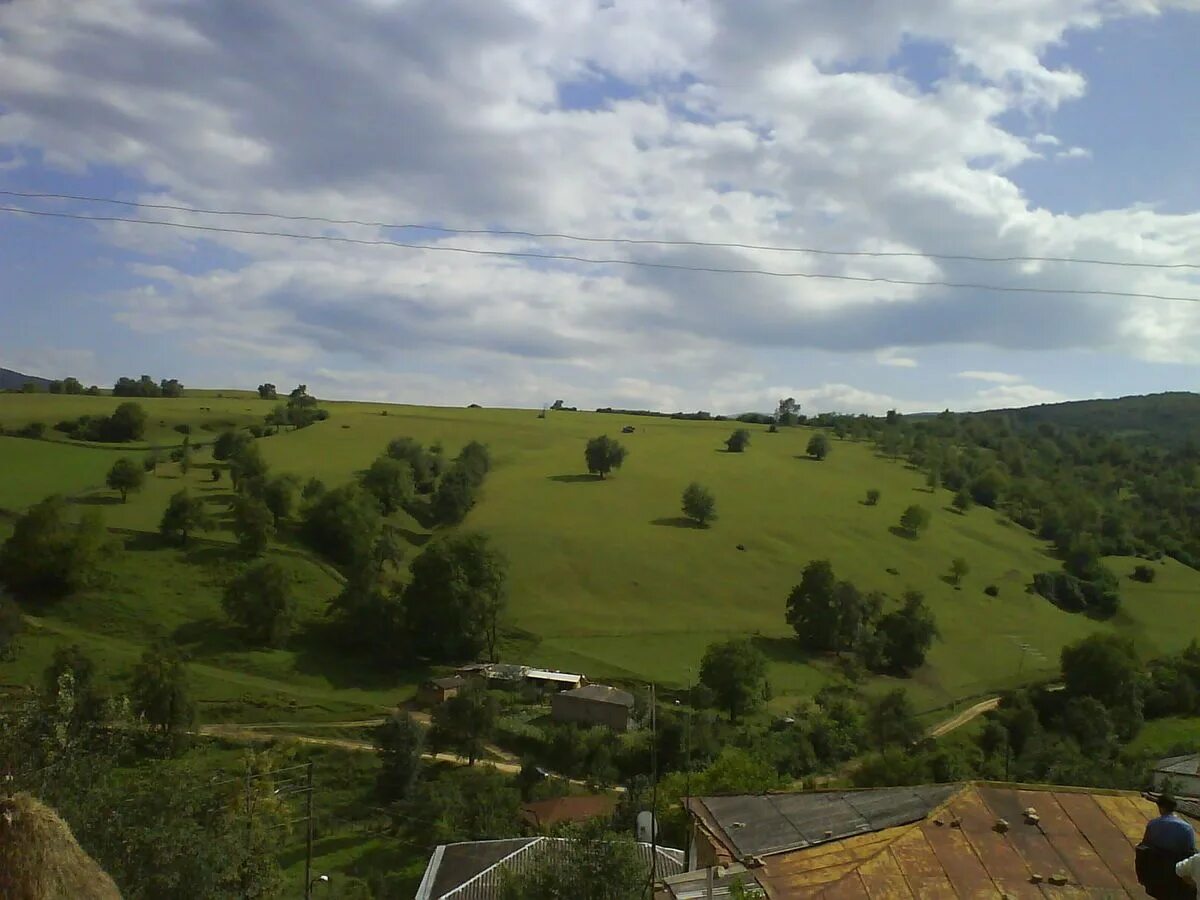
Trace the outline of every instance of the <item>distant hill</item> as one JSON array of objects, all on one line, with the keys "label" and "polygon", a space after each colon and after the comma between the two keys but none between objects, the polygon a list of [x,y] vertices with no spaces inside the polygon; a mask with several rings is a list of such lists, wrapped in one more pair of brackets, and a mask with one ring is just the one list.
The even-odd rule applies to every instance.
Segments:
[{"label": "distant hill", "polygon": [[1062,427],[1095,430],[1136,440],[1152,440],[1168,444],[1180,444],[1189,439],[1200,440],[1200,394],[1185,392],[1164,393],[1108,399],[1074,401],[1015,409],[994,410],[975,414],[982,417],[1006,415],[1016,423],[1034,426],[1047,422]]},{"label": "distant hill", "polygon": [[4,368],[0,368],[0,390],[21,389],[26,382],[33,382],[43,389],[48,388],[51,379],[28,375]]}]

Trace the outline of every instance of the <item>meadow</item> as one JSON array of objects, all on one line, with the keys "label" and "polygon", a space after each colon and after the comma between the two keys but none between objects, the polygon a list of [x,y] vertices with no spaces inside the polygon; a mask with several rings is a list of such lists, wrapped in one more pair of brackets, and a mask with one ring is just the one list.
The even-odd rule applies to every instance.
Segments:
[{"label": "meadow", "polygon": [[[461,527],[486,532],[509,559],[509,602],[503,650],[505,660],[582,671],[593,679],[683,686],[695,678],[705,646],[728,636],[750,637],[770,658],[771,707],[781,711],[831,677],[832,661],[801,655],[783,616],[787,594],[809,560],[828,557],[840,577],[896,597],[909,588],[924,592],[943,632],[924,666],[909,679],[873,678],[869,689],[903,685],[922,711],[1053,674],[1062,645],[1098,629],[1129,634],[1146,657],[1177,649],[1200,632],[1193,610],[1200,574],[1171,561],[1159,563],[1153,584],[1131,582],[1132,558],[1108,560],[1122,578],[1123,610],[1106,623],[1063,612],[1025,590],[1033,573],[1058,567],[1042,541],[985,507],[960,515],[949,508],[950,493],[926,489],[921,474],[861,443],[833,440],[829,458],[817,463],[803,454],[812,430],[798,426],[773,434],[756,425],[746,453],[725,453],[724,440],[738,423],[686,421],[581,412],[442,408],[334,402],[327,421],[259,440],[272,471],[319,477],[331,486],[352,479],[396,436],[441,443],[450,456],[471,439],[488,444],[495,462],[479,503]],[[109,464],[124,453],[141,458],[145,446],[180,442],[174,425],[190,424],[193,442],[207,442],[225,426],[258,423],[274,404],[243,393],[203,396],[142,401],[154,426],[144,444],[102,449],[65,442],[0,437],[0,507],[13,513],[51,492],[69,494],[81,509],[96,509],[128,550],[114,558],[106,585],[36,612],[17,661],[0,665],[0,682],[24,682],[61,642],[79,642],[113,675],[126,670],[150,641],[164,637],[187,648],[204,719],[338,719],[384,708],[409,695],[426,670],[408,660],[397,660],[398,672],[383,676],[333,650],[324,638],[326,603],[339,590],[339,574],[286,538],[269,551],[291,569],[301,597],[301,630],[286,650],[251,649],[223,620],[218,603],[224,585],[240,564],[226,529],[209,532],[187,550],[163,547],[155,533],[169,494],[186,485],[220,514],[231,498],[227,475],[212,483],[207,450],[196,452],[189,473],[165,463],[126,504],[101,485]],[[0,394],[0,421],[6,428],[112,411],[117,398]],[[604,481],[586,475],[582,452],[587,439],[604,432],[621,440],[630,453],[624,467]],[[712,489],[719,519],[708,529],[693,528],[681,517],[680,493],[693,479]],[[894,533],[901,511],[912,502],[928,507],[933,521],[916,541]],[[394,517],[414,556],[431,533],[403,513]],[[945,578],[954,557],[965,557],[971,569],[958,590]],[[863,502],[868,488],[882,492],[878,506]]]}]

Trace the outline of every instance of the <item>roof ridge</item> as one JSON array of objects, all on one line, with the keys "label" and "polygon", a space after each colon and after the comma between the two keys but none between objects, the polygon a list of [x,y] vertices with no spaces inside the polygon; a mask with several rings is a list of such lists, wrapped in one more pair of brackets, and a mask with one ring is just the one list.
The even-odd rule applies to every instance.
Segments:
[{"label": "roof ridge", "polygon": [[452,897],[490,872],[500,865],[527,851],[532,847],[547,839],[545,836],[536,836],[523,846],[517,849],[488,866],[443,896]]}]

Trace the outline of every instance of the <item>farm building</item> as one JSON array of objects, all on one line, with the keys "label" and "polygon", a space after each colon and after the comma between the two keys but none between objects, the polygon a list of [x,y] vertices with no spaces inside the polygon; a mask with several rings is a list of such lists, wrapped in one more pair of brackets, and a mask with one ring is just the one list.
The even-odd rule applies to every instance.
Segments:
[{"label": "farm building", "polygon": [[1200,798],[1200,752],[1187,755],[1171,757],[1158,761],[1153,770],[1152,777],[1154,787],[1159,790],[1169,783],[1177,796]]},{"label": "farm building", "polygon": [[467,683],[466,679],[457,674],[449,677],[434,678],[424,682],[418,687],[417,698],[419,703],[428,706],[438,705],[455,696]]},{"label": "farm building", "polygon": [[556,721],[590,725],[602,725],[619,732],[627,731],[634,702],[633,694],[607,685],[588,685],[556,694],[551,699],[552,718]]},{"label": "farm building", "polygon": [[527,682],[543,690],[550,691],[560,691],[578,688],[586,683],[586,679],[581,675],[553,670],[535,669],[526,670],[524,677]]},{"label": "farm building", "polygon": [[474,663],[459,667],[456,673],[464,678],[480,678],[486,680],[489,686],[495,688],[512,688],[527,684],[544,691],[558,691],[579,687],[587,682],[585,676],[576,674],[512,664],[490,663]]}]

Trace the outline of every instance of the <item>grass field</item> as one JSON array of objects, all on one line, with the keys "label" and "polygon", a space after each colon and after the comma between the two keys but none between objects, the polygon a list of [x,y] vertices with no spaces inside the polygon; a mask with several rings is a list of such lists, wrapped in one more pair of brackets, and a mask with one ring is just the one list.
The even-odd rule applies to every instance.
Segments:
[{"label": "grass field", "polygon": [[1159,758],[1178,754],[1193,753],[1200,747],[1200,717],[1177,716],[1147,721],[1129,747],[1129,750],[1136,753],[1144,753],[1152,757]]},{"label": "grass field", "polygon": [[[1035,537],[983,507],[961,516],[948,509],[948,492],[928,493],[918,472],[878,456],[868,445],[835,441],[824,463],[802,458],[811,430],[796,427],[773,435],[756,426],[746,454],[723,453],[723,441],[736,424],[559,412],[540,420],[534,411],[439,408],[329,402],[330,420],[259,442],[274,471],[317,476],[332,484],[349,480],[399,435],[443,444],[450,455],[472,438],[489,444],[496,464],[465,526],[488,533],[511,562],[506,659],[583,671],[594,679],[654,680],[679,686],[693,679],[706,644],[733,634],[753,638],[769,657],[775,708],[783,708],[827,678],[827,663],[800,656],[783,617],[786,595],[809,559],[830,558],[839,576],[896,596],[909,587],[925,592],[943,630],[926,666],[903,683],[923,710],[1052,673],[1062,645],[1096,629],[1130,633],[1147,656],[1178,648],[1200,632],[1195,603],[1200,574],[1168,561],[1150,586],[1123,579],[1124,606],[1118,617],[1103,623],[1062,612],[1024,589],[1034,572],[1058,566]],[[55,606],[25,640],[30,653],[0,669],[0,681],[20,680],[57,641],[78,640],[116,669],[123,669],[156,634],[184,643],[194,657],[193,676],[209,714],[245,719],[276,714],[325,718],[387,704],[410,691],[417,670],[379,684],[351,661],[321,650],[324,603],[337,589],[336,578],[294,546],[278,545],[271,551],[292,565],[303,593],[303,627],[292,648],[276,651],[249,650],[222,622],[218,604],[221,588],[237,564],[223,530],[185,554],[138,535],[154,531],[169,494],[186,484],[220,512],[230,497],[227,479],[211,484],[204,451],[186,476],[167,464],[125,505],[109,492],[90,490],[121,451],[0,438],[0,470],[24,474],[0,481],[0,507],[21,508],[51,490],[74,495],[121,533],[131,548],[114,566],[113,585]],[[252,398],[212,396],[144,402],[165,438],[179,421],[200,429],[260,420],[272,405]],[[115,398],[0,395],[0,421],[7,426],[111,410]],[[603,433],[618,435],[630,452],[623,470],[603,482],[583,474],[585,439]],[[719,519],[710,529],[693,529],[680,519],[679,494],[694,479],[715,493]],[[913,502],[930,508],[933,523],[918,541],[892,533],[902,510]],[[967,559],[972,570],[958,591],[942,578],[957,555]],[[428,533],[402,515],[396,520],[416,550]],[[879,505],[869,508],[861,500],[872,486],[883,492]],[[1133,560],[1109,560],[1123,576]],[[996,599],[982,593],[988,583],[1000,588]]]}]

